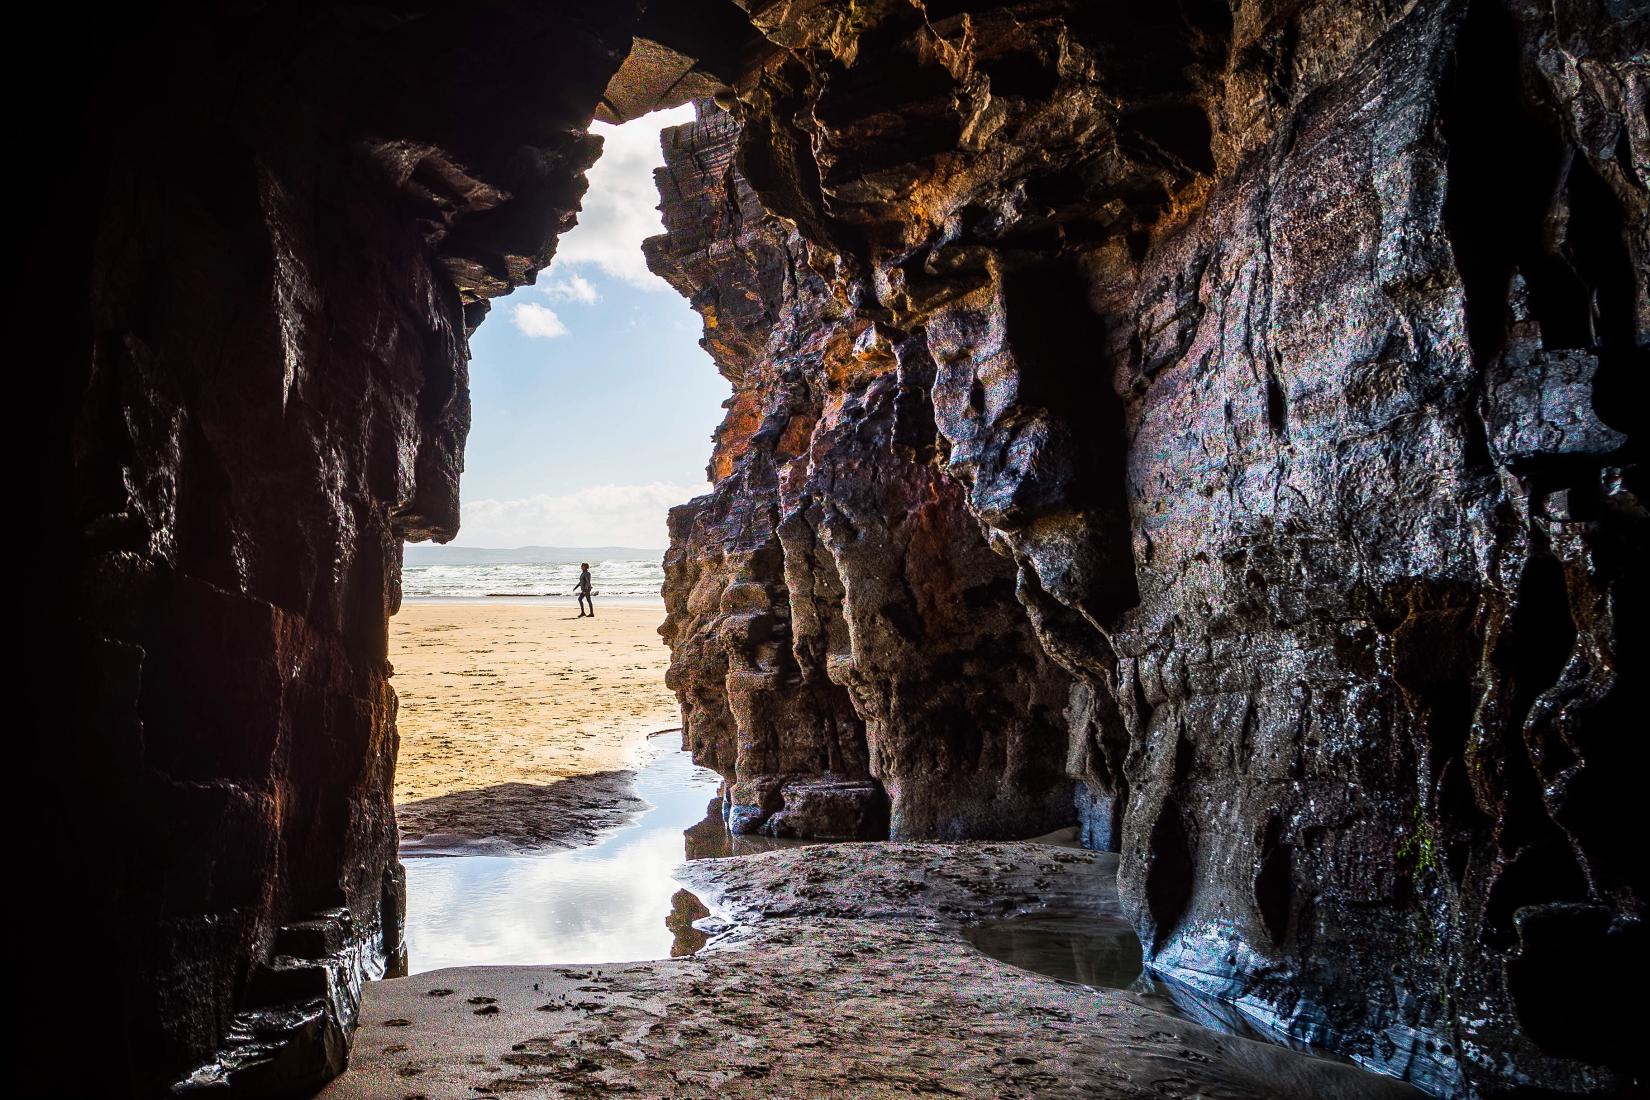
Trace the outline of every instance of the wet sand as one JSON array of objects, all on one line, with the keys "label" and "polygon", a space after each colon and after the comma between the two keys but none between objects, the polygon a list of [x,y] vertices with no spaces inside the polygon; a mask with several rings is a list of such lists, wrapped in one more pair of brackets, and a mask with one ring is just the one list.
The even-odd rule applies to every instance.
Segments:
[{"label": "wet sand", "polygon": [[643,808],[630,792],[630,769],[647,734],[679,725],[675,696],[662,683],[669,654],[655,630],[664,617],[663,605],[605,605],[595,618],[579,618],[572,603],[407,601],[391,622],[391,649],[400,736],[395,795],[404,849],[431,853],[581,846]]},{"label": "wet sand", "polygon": [[960,931],[965,923],[1021,909],[1115,906],[1116,856],[1024,842],[1007,844],[832,844],[694,864],[678,875],[712,908],[724,934],[697,955],[680,959],[584,966],[462,967],[367,985],[350,1070],[320,1094],[328,1100],[422,1097],[433,1100],[484,1095],[688,1097],[903,1097],[931,1094],[984,1098],[1058,1096],[1321,1100],[1411,1100],[1421,1095],[1402,1083],[1273,1045],[1217,1033],[1161,1012],[1130,992],[1085,988],[1016,969],[969,948]]}]

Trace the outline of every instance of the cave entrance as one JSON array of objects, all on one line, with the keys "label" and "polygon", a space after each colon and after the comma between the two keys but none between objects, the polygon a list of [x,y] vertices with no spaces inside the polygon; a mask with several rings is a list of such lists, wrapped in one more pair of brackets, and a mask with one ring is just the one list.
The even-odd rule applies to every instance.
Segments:
[{"label": "cave entrance", "polygon": [[[704,457],[730,388],[698,345],[700,319],[673,288],[648,268],[641,241],[660,232],[661,143],[696,121],[688,104],[616,125],[594,122],[590,130],[604,141],[575,227],[561,234],[554,260],[531,284],[497,300],[470,342],[471,423],[461,487],[461,527],[452,543],[405,546],[402,604],[390,623],[390,652],[400,704],[395,798],[407,884],[406,960],[412,973],[456,965],[599,961],[687,953],[704,941],[690,923],[707,912],[670,877],[686,856],[720,854],[721,816],[708,812],[721,777],[693,764],[681,747],[676,699],[664,683],[668,654],[659,636],[667,510],[705,491]],[[590,569],[592,615],[576,599],[583,565]]]}]

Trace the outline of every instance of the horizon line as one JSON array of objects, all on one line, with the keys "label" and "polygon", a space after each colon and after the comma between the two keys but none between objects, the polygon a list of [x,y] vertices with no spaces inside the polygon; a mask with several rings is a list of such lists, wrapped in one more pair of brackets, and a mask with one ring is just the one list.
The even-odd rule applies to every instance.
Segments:
[{"label": "horizon line", "polygon": [[665,551],[669,547],[649,547],[618,544],[604,544],[592,546],[578,546],[541,543],[524,544],[506,547],[500,546],[484,546],[454,543],[439,543],[429,540],[414,542],[403,540],[403,547],[425,547],[447,549],[482,550],[515,550],[538,549],[575,550],[608,550],[615,549],[628,550]]}]

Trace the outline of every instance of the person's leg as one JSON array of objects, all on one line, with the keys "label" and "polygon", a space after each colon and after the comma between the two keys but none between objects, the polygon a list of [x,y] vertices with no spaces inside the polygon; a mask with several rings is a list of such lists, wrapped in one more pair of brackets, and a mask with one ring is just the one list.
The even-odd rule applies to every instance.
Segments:
[{"label": "person's leg", "polygon": [[[580,609],[579,617],[585,617],[586,613],[586,606],[590,599],[588,594],[581,592],[578,597],[578,602]],[[589,609],[589,614],[593,617],[593,605]]]}]

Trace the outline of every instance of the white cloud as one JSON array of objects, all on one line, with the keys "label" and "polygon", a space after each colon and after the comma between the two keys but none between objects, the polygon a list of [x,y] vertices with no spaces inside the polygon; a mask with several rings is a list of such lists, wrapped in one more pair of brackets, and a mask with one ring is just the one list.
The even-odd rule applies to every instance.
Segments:
[{"label": "white cloud", "polygon": [[550,339],[568,334],[568,329],[552,309],[536,303],[526,302],[513,305],[510,311],[510,318],[515,327],[529,337]]},{"label": "white cloud", "polygon": [[666,516],[668,509],[708,490],[710,486],[656,482],[630,485],[599,484],[560,495],[542,495],[516,500],[465,500],[462,505],[462,524],[457,542],[463,546],[508,548],[527,545],[664,547],[667,543]]},{"label": "white cloud", "polygon": [[561,238],[554,263],[558,271],[569,265],[593,264],[607,274],[643,289],[669,290],[669,286],[648,271],[640,249],[642,240],[663,231],[658,211],[659,198],[652,171],[664,163],[658,134],[663,127],[691,121],[695,115],[690,104],[616,126],[595,122],[590,130],[604,139],[602,156],[588,174],[589,186],[576,227]]},{"label": "white cloud", "polygon": [[544,295],[553,301],[562,302],[575,302],[585,305],[592,305],[598,302],[601,296],[595,287],[584,277],[574,272],[563,278],[554,279],[541,288]]}]

